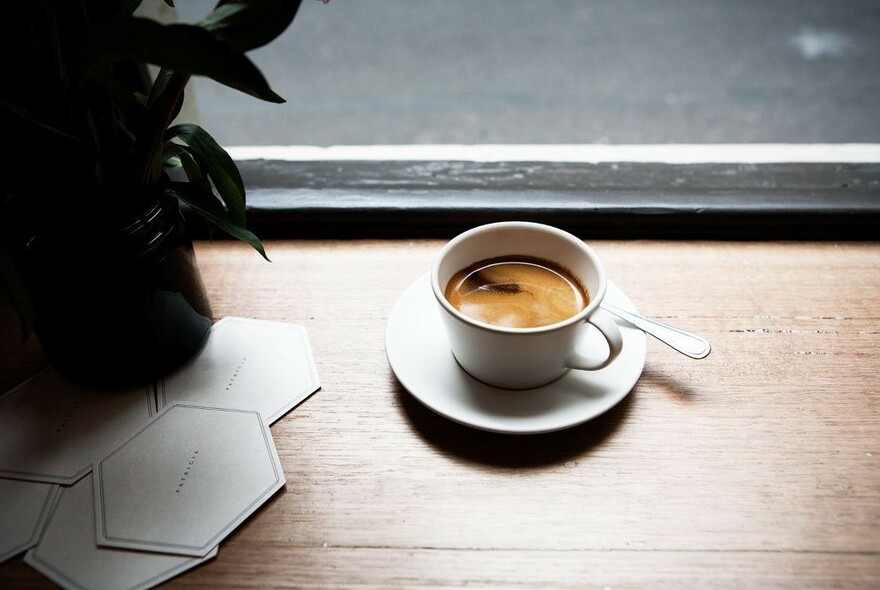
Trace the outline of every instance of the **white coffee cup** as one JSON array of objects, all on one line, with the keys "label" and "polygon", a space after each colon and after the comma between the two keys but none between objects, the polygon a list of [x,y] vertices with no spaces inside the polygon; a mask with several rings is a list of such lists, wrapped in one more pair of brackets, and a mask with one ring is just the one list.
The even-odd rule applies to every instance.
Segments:
[{"label": "white coffee cup", "polygon": [[[604,267],[594,251],[580,239],[569,233],[551,226],[529,222],[501,222],[478,226],[459,235],[444,245],[436,257],[430,275],[432,289],[439,306],[452,353],[461,367],[474,378],[492,386],[510,389],[528,389],[543,386],[561,377],[571,369],[598,370],[608,365],[620,354],[623,344],[622,335],[612,316],[600,308],[607,284]],[[587,290],[589,298],[587,306],[567,319],[550,325],[525,328],[515,328],[485,323],[465,315],[451,304],[444,295],[447,284],[456,273],[480,261],[507,256],[520,256],[546,260],[565,270]],[[585,356],[578,350],[589,328],[588,323],[598,329],[608,343],[608,354],[603,357]]]}]

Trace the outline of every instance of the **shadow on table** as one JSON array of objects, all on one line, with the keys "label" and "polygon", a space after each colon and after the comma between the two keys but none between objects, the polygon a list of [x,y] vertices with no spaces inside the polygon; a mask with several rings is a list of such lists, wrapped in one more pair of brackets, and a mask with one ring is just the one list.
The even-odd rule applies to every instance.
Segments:
[{"label": "shadow on table", "polygon": [[437,414],[410,395],[400,383],[395,381],[395,391],[402,412],[415,432],[435,448],[472,462],[505,467],[537,467],[563,462],[601,445],[608,438],[612,436],[628,415],[638,386],[617,405],[602,415],[578,426],[555,432],[541,434],[523,435],[500,434],[480,430],[459,424]]},{"label": "shadow on table", "polygon": [[650,385],[652,389],[656,389],[674,401],[684,404],[690,404],[698,399],[699,392],[697,388],[677,378],[672,374],[668,372],[664,372],[647,365],[639,380]]}]

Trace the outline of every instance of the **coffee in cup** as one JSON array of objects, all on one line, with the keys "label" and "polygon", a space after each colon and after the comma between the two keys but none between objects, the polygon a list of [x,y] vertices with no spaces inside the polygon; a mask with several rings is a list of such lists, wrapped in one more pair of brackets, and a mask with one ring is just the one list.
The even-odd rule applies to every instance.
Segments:
[{"label": "coffee in cup", "polygon": [[479,321],[494,325],[519,328],[530,328],[554,324],[572,317],[589,304],[589,297],[586,291],[571,274],[551,261],[523,256],[506,256],[478,261],[460,270],[448,282],[444,294],[449,303],[465,315]]}]

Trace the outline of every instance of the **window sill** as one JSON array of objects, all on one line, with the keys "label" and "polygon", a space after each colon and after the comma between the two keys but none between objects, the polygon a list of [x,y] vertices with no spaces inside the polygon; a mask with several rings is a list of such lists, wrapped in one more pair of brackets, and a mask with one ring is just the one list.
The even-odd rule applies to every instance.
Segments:
[{"label": "window sill", "polygon": [[449,237],[475,224],[508,219],[533,220],[557,225],[579,235],[601,238],[747,239],[874,239],[880,226],[880,146],[800,146],[566,146],[503,146],[491,152],[488,146],[374,146],[359,148],[294,148],[280,152],[275,148],[230,148],[244,179],[248,194],[248,226],[263,238],[365,237]]}]

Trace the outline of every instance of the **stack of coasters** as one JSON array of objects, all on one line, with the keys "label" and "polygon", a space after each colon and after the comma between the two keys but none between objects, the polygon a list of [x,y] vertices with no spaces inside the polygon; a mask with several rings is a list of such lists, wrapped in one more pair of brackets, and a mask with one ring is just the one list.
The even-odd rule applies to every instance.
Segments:
[{"label": "stack of coasters", "polygon": [[201,353],[181,369],[158,383],[126,391],[95,391],[68,383],[49,368],[0,398],[0,562],[26,550],[25,562],[65,588],[149,588],[216,556],[218,544],[286,483],[268,426],[320,388],[307,334],[302,326],[232,317],[218,321]]}]

